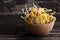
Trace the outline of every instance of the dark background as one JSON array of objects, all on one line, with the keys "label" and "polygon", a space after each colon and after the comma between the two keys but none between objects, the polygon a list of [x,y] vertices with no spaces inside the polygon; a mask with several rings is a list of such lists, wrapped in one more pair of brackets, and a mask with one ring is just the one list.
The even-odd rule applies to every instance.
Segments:
[{"label": "dark background", "polygon": [[[57,12],[57,14],[53,16],[56,16],[57,19],[55,25],[54,29],[58,30],[57,29],[59,30],[60,27],[59,26],[60,21],[59,23],[60,19],[60,0],[26,0],[28,1],[24,0],[0,0],[0,34],[4,34],[15,35],[20,33],[18,32],[26,32],[22,30],[26,30],[25,29],[23,25],[22,19],[20,17],[22,14],[21,9],[25,7],[25,5],[32,5],[33,2],[38,6],[44,7],[52,9]],[[59,27],[56,27],[57,26]]]}]

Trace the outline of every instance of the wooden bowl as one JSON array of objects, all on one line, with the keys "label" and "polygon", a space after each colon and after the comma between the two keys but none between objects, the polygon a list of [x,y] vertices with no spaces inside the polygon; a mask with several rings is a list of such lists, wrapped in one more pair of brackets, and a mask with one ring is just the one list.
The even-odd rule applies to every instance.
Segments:
[{"label": "wooden bowl", "polygon": [[[36,35],[44,36],[48,34],[52,29],[54,25],[55,21],[51,22],[47,24],[30,24],[26,22],[25,24],[28,31],[33,34]],[[55,18],[55,20],[56,20],[56,19]]]}]

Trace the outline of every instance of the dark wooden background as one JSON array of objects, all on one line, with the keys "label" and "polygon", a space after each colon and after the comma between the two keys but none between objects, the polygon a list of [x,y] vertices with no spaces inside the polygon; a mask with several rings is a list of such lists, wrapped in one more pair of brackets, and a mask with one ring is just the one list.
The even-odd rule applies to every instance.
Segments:
[{"label": "dark wooden background", "polygon": [[[48,39],[53,40],[60,40],[60,1],[58,0],[49,0],[51,1],[47,0],[26,0],[28,1],[24,0],[0,0],[0,38],[3,40],[10,40],[8,39],[13,40],[50,40]],[[33,2],[38,6],[49,8],[54,9],[52,10],[57,11],[57,14],[53,16],[56,16],[57,20],[56,18],[56,22],[53,29],[47,36],[43,37],[33,35],[26,31],[28,30],[25,29],[25,25],[24,27],[22,20],[20,16],[22,15],[21,9],[25,7],[25,5],[30,5],[31,7]]]}]

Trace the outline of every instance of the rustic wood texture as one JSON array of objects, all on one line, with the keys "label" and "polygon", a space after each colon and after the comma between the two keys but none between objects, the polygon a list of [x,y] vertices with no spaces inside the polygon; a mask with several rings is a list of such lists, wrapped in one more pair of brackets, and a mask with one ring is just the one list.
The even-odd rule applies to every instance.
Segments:
[{"label": "rustic wood texture", "polygon": [[[55,15],[57,19],[53,29],[49,34],[48,32],[48,35],[43,37],[34,35],[28,32],[25,28],[25,26],[24,26],[22,21],[23,21],[21,18],[22,13],[21,10],[21,9],[25,7],[25,4],[21,5],[15,5],[15,7],[10,9],[12,9],[12,10],[11,14],[10,12],[4,13],[0,13],[0,39],[3,40],[60,40],[60,12]],[[31,5],[29,2],[28,5]]]}]

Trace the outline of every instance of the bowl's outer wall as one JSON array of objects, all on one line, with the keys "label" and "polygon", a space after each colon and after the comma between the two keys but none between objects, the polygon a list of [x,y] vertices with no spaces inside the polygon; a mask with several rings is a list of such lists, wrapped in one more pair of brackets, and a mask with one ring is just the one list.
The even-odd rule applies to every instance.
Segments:
[{"label": "bowl's outer wall", "polygon": [[35,25],[26,23],[25,25],[26,25],[27,30],[33,34],[40,35],[45,35],[49,33],[52,29],[54,25],[54,22],[52,22],[48,24],[37,24]]}]

